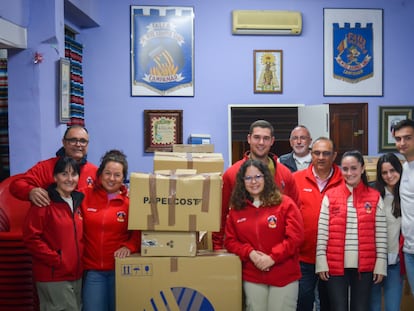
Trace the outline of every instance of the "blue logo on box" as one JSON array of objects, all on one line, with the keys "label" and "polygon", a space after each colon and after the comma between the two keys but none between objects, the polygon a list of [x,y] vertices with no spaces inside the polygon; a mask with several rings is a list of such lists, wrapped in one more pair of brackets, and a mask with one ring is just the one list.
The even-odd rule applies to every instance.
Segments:
[{"label": "blue logo on box", "polygon": [[[214,311],[214,307],[210,302],[204,295],[197,291],[193,289],[184,287],[172,287],[171,290],[180,311]],[[170,310],[170,306],[167,300],[163,291],[160,291],[160,296],[163,302],[164,306],[157,306],[154,299],[151,299],[151,305],[154,311],[162,310],[166,307],[166,310]]]}]

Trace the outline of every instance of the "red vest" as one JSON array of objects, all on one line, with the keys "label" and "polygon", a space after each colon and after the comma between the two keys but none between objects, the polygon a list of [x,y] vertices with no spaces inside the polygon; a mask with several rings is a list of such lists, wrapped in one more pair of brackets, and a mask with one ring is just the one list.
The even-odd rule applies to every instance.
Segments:
[{"label": "red vest", "polygon": [[[380,197],[379,192],[374,189],[366,186],[362,182],[353,190],[353,204],[357,211],[358,235],[358,272],[372,272],[375,266],[376,258],[375,225],[376,208]],[[346,185],[344,184],[331,190],[326,193],[329,199],[329,237],[327,247],[327,258],[330,275],[344,275],[344,255],[347,217],[347,199],[351,194]]]}]

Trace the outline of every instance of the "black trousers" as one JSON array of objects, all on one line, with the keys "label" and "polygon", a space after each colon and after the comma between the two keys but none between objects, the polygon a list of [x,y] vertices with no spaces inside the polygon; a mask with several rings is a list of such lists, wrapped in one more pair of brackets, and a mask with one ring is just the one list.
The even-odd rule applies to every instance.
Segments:
[{"label": "black trousers", "polygon": [[371,293],[371,289],[373,282],[373,272],[359,273],[357,269],[345,269],[344,276],[331,276],[327,282],[327,287],[331,311],[365,311],[369,310]]}]

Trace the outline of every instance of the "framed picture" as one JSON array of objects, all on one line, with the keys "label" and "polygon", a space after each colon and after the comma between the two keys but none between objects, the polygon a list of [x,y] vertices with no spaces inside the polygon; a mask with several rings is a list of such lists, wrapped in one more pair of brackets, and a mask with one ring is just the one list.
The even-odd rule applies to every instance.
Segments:
[{"label": "framed picture", "polygon": [[194,12],[192,7],[158,6],[131,6],[130,16],[131,20],[131,96],[194,96]]},{"label": "framed picture", "polygon": [[379,152],[390,152],[397,151],[395,145],[395,141],[392,134],[393,128],[395,124],[402,120],[407,119],[412,119],[414,110],[413,106],[380,106],[379,109]]},{"label": "framed picture", "polygon": [[144,110],[144,137],[145,147],[144,145],[145,152],[164,151],[172,151],[173,144],[182,144],[182,136],[183,132],[182,128],[183,110]]},{"label": "framed picture", "polygon": [[254,50],[254,93],[282,93],[282,50]]},{"label": "framed picture", "polygon": [[324,96],[383,96],[383,9],[324,9]]},{"label": "framed picture", "polygon": [[62,57],[59,61],[59,123],[67,123],[70,119],[70,60]]}]

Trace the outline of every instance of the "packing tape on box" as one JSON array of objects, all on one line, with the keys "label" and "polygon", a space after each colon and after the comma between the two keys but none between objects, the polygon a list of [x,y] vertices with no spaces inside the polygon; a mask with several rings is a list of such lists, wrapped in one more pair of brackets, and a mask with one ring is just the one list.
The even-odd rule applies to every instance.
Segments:
[{"label": "packing tape on box", "polygon": [[[154,230],[155,225],[159,224],[159,216],[157,204],[157,193],[156,184],[157,174],[149,174],[149,191],[151,211],[151,215],[148,215],[147,220],[147,226],[148,230]],[[168,226],[174,226],[176,217],[176,203],[177,181],[178,177],[182,177],[186,175],[175,175],[175,171],[171,171],[172,175],[169,175],[169,183],[168,206]],[[208,213],[209,209],[210,189],[211,184],[210,175],[206,174],[198,174],[203,177],[202,196],[201,211],[207,213]],[[197,215],[189,215],[188,221],[189,225],[188,230],[191,231],[196,231],[197,225]],[[192,174],[187,176],[194,175]]]},{"label": "packing tape on box", "polygon": [[176,257],[171,257],[170,262],[170,272],[177,272],[178,270],[178,258]]}]

